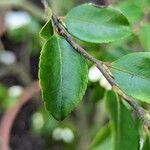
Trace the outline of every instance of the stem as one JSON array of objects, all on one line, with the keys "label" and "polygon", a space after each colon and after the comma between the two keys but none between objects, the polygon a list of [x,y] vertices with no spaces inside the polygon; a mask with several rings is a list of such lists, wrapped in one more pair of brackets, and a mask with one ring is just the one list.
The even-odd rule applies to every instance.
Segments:
[{"label": "stem", "polygon": [[57,17],[58,16],[52,15],[52,20],[55,28],[58,34],[66,39],[68,42],[74,49],[75,50],[83,56],[94,64],[101,72],[110,84],[112,87],[113,91],[114,91],[124,99],[132,108],[135,112],[139,118],[139,119],[143,121],[144,125],[148,127],[149,131],[150,129],[150,114],[139,105],[137,104],[133,98],[124,93],[116,83],[112,76],[109,74],[109,70],[107,69],[106,68],[106,64],[103,62],[96,59],[88,53],[87,53],[85,49],[84,49],[77,43],[76,42],[72,37],[65,29]]}]

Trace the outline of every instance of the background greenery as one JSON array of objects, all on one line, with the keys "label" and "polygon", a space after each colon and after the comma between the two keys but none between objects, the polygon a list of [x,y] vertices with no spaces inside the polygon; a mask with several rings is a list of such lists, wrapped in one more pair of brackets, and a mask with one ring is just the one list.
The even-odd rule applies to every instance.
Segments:
[{"label": "background greenery", "polygon": [[[150,146],[149,140],[149,136],[146,129],[143,130],[143,127],[127,104],[127,109],[122,103],[118,105],[118,97],[108,90],[109,88],[105,81],[99,77],[99,72],[89,63],[89,78],[88,87],[82,102],[71,115],[62,122],[56,121],[46,110],[39,94],[34,95],[21,109],[14,122],[10,136],[10,145],[13,150],[22,150],[26,149],[31,150],[35,149],[38,150],[64,150],[74,150],[72,149],[83,150],[91,149],[94,150],[120,150],[135,149],[148,150]],[[2,118],[5,111],[14,106],[15,106],[19,99],[20,94],[24,91],[24,88],[31,84],[33,81],[38,79],[38,65],[40,52],[44,41],[39,36],[39,32],[46,20],[42,3],[36,0],[22,1],[24,0],[1,0],[0,3],[0,65],[0,116]],[[130,23],[134,34],[122,40],[120,40],[106,44],[94,44],[78,41],[88,52],[96,58],[108,62],[112,62],[125,55],[134,52],[150,52],[150,0],[144,0],[98,0],[91,2],[103,5],[109,5],[121,11],[126,16]],[[79,4],[92,1],[74,0],[49,0],[48,2],[54,12],[59,16],[63,16],[71,9]],[[28,13],[30,19],[27,23],[18,27],[13,26],[13,24],[6,23],[6,18],[11,11],[15,12],[24,11]],[[149,111],[149,104],[142,102],[139,103]],[[120,117],[120,124],[115,120]],[[140,143],[139,140],[139,136],[136,130],[139,130],[140,136]],[[117,101],[111,103],[112,97]],[[127,65],[130,70],[130,60]],[[13,18],[8,19],[13,22]],[[119,111],[118,106],[122,108]],[[132,145],[133,147],[128,147],[128,145]],[[131,137],[132,134],[132,139],[126,137]],[[128,125],[130,121],[130,127]],[[129,141],[126,143],[123,141]]]}]

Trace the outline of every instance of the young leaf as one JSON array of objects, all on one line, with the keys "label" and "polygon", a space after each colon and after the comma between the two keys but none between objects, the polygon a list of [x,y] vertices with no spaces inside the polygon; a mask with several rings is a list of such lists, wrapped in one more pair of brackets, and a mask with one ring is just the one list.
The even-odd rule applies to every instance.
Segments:
[{"label": "young leaf", "polygon": [[144,142],[142,150],[150,150],[150,139],[149,135],[147,135]]},{"label": "young leaf", "polygon": [[150,24],[146,24],[148,25],[143,25],[145,26],[141,27],[139,34],[139,39],[142,45],[145,50],[146,51],[150,51]]},{"label": "young leaf", "polygon": [[48,21],[47,21],[45,25],[43,27],[39,33],[40,37],[46,40],[48,40],[53,34],[53,29],[51,20],[50,20]]},{"label": "young leaf", "polygon": [[123,104],[117,95],[111,91],[108,91],[106,95],[106,105],[110,115],[112,122],[112,127],[113,145],[114,143],[113,148],[115,150],[138,150],[139,148],[139,137],[138,130],[136,124],[136,123],[133,119],[131,115],[131,113]]},{"label": "young leaf", "polygon": [[124,56],[117,60],[112,63],[111,70],[112,73],[116,82],[125,93],[135,98],[136,99],[147,102],[149,103],[150,101],[150,53],[148,52],[139,52],[135,53],[132,53]]},{"label": "young leaf", "polygon": [[131,33],[131,31],[128,20],[125,17],[125,16],[118,11],[109,7],[104,7],[96,6],[93,4],[84,4],[82,5],[81,5],[72,9],[66,16],[64,21],[66,24],[68,32],[81,40],[94,43],[105,43],[117,40],[125,37],[130,35]]},{"label": "young leaf", "polygon": [[94,138],[90,146],[90,150],[111,150],[112,145],[111,140],[111,130],[109,122],[108,124],[107,124],[102,128],[100,129]]},{"label": "young leaf", "polygon": [[39,33],[40,37],[46,40],[48,40],[53,34],[53,28],[51,19],[52,15],[52,10],[48,7],[46,11],[46,13],[48,17],[48,21],[46,23],[40,31]]},{"label": "young leaf", "polygon": [[42,91],[42,95],[46,105],[46,107],[53,116],[58,120],[62,120],[75,108],[82,98],[85,92],[87,84],[88,79],[87,76],[88,72],[88,68],[85,59],[78,53],[73,49],[65,39],[60,37],[61,36],[54,35],[47,41],[42,50],[40,60],[40,66],[39,75],[40,83]]}]

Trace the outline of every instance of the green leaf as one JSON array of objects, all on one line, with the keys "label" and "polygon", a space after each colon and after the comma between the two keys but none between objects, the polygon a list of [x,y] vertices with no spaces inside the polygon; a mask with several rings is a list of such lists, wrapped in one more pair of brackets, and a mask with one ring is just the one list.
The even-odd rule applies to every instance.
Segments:
[{"label": "green leaf", "polygon": [[39,34],[41,38],[46,39],[44,40],[48,40],[53,34],[53,29],[51,19],[50,20],[46,22],[46,23],[41,30]]},{"label": "green leaf", "polygon": [[2,84],[0,84],[0,103],[6,98],[7,94],[7,88]]},{"label": "green leaf", "polygon": [[67,29],[68,32],[77,38],[84,41],[95,43],[105,43],[121,39],[131,34],[131,30],[128,21],[122,13],[112,8],[108,7],[104,7],[96,6],[92,4],[84,4],[82,5],[81,5],[72,9],[66,16],[64,22],[66,23]]},{"label": "green leaf", "polygon": [[116,94],[111,91],[108,91],[106,94],[106,105],[109,112],[112,123],[112,127],[113,145],[114,143],[113,148],[115,150],[138,150],[139,148],[139,135],[136,123],[133,119],[131,115],[131,113],[123,104],[121,100]]},{"label": "green leaf", "polygon": [[116,82],[120,87],[127,95],[131,96],[136,99],[147,102],[150,102],[150,53],[148,52],[136,52],[138,53],[133,53],[126,55],[115,61],[111,64],[112,66],[111,71],[113,75]]},{"label": "green leaf", "polygon": [[40,65],[39,76],[42,93],[44,101],[45,101],[46,107],[53,116],[58,120],[62,120],[75,108],[82,98],[85,92],[87,85],[88,78],[87,77],[88,72],[88,68],[85,60],[80,54],[75,51],[65,39],[60,37],[56,35],[54,35],[47,41],[42,50],[40,60]]},{"label": "green leaf", "polygon": [[130,0],[128,1],[127,1],[119,3],[118,8],[119,6],[120,11],[128,18],[129,22],[133,24],[134,23],[138,22],[143,16],[144,14],[141,6],[136,3],[137,2],[131,2]]},{"label": "green leaf", "polygon": [[148,134],[145,139],[144,144],[142,150],[150,150],[150,138]]},{"label": "green leaf", "polygon": [[92,83],[91,88],[91,100],[95,103],[102,99],[104,97],[105,89],[104,88],[100,86],[99,82],[95,82],[97,83]]},{"label": "green leaf", "polygon": [[129,54],[127,53],[131,52],[123,47],[119,46],[114,46],[112,45],[104,51],[102,51],[103,59],[102,57],[103,61],[111,62],[116,60],[123,56]]},{"label": "green leaf", "polygon": [[111,135],[110,137],[111,131],[110,125],[109,123],[107,124],[102,128],[100,129],[94,138],[90,146],[90,149],[93,150],[111,150],[112,145],[111,140]]},{"label": "green leaf", "polygon": [[46,11],[46,13],[48,17],[48,19],[51,19],[52,17],[52,10],[49,6]]},{"label": "green leaf", "polygon": [[111,147],[112,149],[111,140],[111,136],[107,136],[109,137],[105,137],[107,138],[101,142],[103,143],[101,143],[95,147],[94,147],[90,150],[112,150]]},{"label": "green leaf", "polygon": [[142,26],[139,32],[139,39],[145,51],[150,51],[150,24],[145,24],[147,25]]}]

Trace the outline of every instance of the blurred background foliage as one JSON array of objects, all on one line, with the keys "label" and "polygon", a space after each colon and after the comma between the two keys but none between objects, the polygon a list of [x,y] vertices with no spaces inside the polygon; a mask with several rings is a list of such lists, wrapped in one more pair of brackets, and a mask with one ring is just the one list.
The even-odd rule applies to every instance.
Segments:
[{"label": "blurred background foliage", "polygon": [[[41,95],[35,96],[23,106],[13,124],[10,140],[10,145],[13,150],[34,150],[32,149],[41,150],[71,150],[76,149],[80,150],[89,149],[89,146],[92,140],[91,149],[98,150],[111,150],[111,143],[109,118],[105,106],[104,98],[106,90],[109,90],[109,86],[98,70],[89,63],[89,81],[87,90],[83,101],[77,109],[66,119],[62,122],[58,122],[51,116],[47,112],[41,100]],[[31,84],[32,81],[38,79],[38,65],[41,48],[44,42],[39,37],[39,31],[46,20],[46,17],[44,13],[43,6],[40,0],[0,0],[0,115],[1,119],[6,110],[16,104],[20,95],[23,93],[25,87]],[[110,5],[121,11],[128,19],[132,27],[134,34],[131,36],[125,39],[107,44],[92,44],[79,41],[80,44],[91,54],[95,57],[109,63],[119,58],[124,55],[137,51],[150,51],[150,0],[90,0],[47,0],[54,13],[59,16],[63,16],[73,7],[86,2],[92,2],[101,5]],[[143,103],[143,106],[148,108],[150,107]],[[96,134],[97,134],[96,139],[92,141]]]}]

